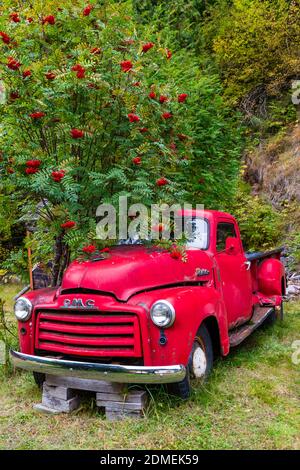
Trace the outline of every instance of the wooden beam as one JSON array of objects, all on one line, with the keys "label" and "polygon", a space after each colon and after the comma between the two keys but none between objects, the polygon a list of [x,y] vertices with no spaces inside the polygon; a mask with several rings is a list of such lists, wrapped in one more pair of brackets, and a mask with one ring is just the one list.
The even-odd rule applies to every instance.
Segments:
[{"label": "wooden beam", "polygon": [[[30,287],[32,291],[34,288],[33,280],[32,267],[32,254],[30,246],[29,245],[27,249],[28,255],[28,269],[29,271]],[[30,239],[30,232],[27,230],[26,234],[28,239]]]}]

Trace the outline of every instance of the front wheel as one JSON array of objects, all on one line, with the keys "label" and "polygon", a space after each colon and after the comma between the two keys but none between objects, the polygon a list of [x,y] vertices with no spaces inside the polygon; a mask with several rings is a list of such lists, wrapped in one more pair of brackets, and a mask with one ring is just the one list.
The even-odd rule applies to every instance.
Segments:
[{"label": "front wheel", "polygon": [[213,348],[210,335],[205,325],[202,325],[199,329],[194,340],[192,350],[189,359],[186,376],[184,380],[180,382],[168,385],[168,391],[172,394],[176,395],[183,399],[189,398],[191,391],[191,381],[195,381],[197,383],[204,383],[211,371],[213,366]]},{"label": "front wheel", "polygon": [[39,388],[42,389],[43,384],[45,380],[45,374],[37,372],[33,372],[34,382],[35,380],[36,386],[37,384]]}]

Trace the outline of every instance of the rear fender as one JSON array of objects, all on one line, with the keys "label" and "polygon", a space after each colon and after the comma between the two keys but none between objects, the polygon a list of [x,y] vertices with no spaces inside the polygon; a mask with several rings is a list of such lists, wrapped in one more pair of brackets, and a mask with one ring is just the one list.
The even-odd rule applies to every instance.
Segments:
[{"label": "rear fender", "polygon": [[277,259],[273,258],[269,258],[262,261],[258,268],[258,291],[263,294],[268,296],[275,295],[280,295],[284,294],[285,284],[285,270],[283,264]]}]

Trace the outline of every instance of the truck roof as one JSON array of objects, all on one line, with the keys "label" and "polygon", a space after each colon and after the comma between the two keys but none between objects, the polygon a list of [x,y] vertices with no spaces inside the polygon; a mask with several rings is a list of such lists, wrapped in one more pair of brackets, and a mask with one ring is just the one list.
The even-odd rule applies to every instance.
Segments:
[{"label": "truck roof", "polygon": [[208,219],[211,220],[212,218],[221,217],[233,219],[234,218],[231,214],[221,211],[213,210],[209,210],[203,209],[205,210],[189,209],[183,209],[178,211],[178,215],[181,216],[203,217]]}]

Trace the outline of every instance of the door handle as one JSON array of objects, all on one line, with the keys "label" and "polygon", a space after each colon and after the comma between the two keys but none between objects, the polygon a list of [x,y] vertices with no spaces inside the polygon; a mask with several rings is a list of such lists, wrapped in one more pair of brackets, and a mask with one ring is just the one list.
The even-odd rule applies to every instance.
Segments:
[{"label": "door handle", "polygon": [[246,267],[247,272],[250,268],[251,266],[251,261],[245,261],[244,263],[244,267],[245,265]]}]

